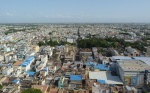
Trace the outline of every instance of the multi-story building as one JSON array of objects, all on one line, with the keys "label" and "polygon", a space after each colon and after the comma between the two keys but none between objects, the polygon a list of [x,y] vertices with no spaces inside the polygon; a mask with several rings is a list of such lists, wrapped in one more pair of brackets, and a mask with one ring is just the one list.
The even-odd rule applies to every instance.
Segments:
[{"label": "multi-story building", "polygon": [[149,71],[150,70],[150,66],[149,66],[145,63],[139,60],[136,60],[132,59],[130,60],[123,60],[117,61],[116,65],[117,67],[117,72],[120,78],[124,84],[124,85],[128,85],[136,87],[142,87],[144,85],[145,71]]},{"label": "multi-story building", "polygon": [[21,67],[22,65],[22,71],[25,71],[30,70],[30,65],[31,67],[32,62],[34,62],[35,58],[33,56],[29,56],[31,57],[28,57],[25,61],[20,64]]}]

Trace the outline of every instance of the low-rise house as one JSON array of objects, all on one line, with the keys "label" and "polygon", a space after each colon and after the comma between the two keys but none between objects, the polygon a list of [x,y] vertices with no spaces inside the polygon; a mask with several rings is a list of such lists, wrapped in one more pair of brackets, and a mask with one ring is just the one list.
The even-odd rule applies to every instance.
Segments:
[{"label": "low-rise house", "polygon": [[41,55],[41,61],[36,61],[36,67],[35,65],[36,72],[40,71],[40,70],[44,69],[44,68],[46,65],[48,61],[48,59],[47,55]]},{"label": "low-rise house", "polygon": [[86,48],[84,49],[80,49],[80,55],[83,56],[91,56],[92,55],[92,51],[90,49]]},{"label": "low-rise house", "polygon": [[8,75],[6,76],[12,75],[13,70],[12,66],[7,66],[9,67],[3,67],[2,71],[2,75]]},{"label": "low-rise house", "polygon": [[13,84],[14,85],[11,84],[9,85],[4,88],[2,93],[19,93],[20,89],[20,86],[17,86]]},{"label": "low-rise house", "polygon": [[32,63],[33,61],[34,63],[35,58],[33,56],[29,56],[31,57],[28,57],[25,61],[20,64],[21,67],[22,65],[22,71],[26,71],[31,69],[31,67],[30,67]]},{"label": "low-rise house", "polygon": [[71,89],[78,88],[82,88],[82,76],[80,75],[70,75],[70,79],[69,86]]},{"label": "low-rise house", "polygon": [[58,82],[58,88],[61,88],[59,89],[68,87],[69,83],[68,85],[69,79],[70,78],[65,78],[63,75]]},{"label": "low-rise house", "polygon": [[32,48],[33,51],[35,52],[39,52],[39,46],[37,45],[33,45]]},{"label": "low-rise house", "polygon": [[140,54],[137,50],[130,47],[128,47],[124,50],[126,50],[124,53],[124,54],[132,57],[133,56],[140,56]]},{"label": "low-rise house", "polygon": [[101,85],[97,83],[94,83],[93,87],[92,85],[92,93],[110,93],[109,87],[106,85]]}]

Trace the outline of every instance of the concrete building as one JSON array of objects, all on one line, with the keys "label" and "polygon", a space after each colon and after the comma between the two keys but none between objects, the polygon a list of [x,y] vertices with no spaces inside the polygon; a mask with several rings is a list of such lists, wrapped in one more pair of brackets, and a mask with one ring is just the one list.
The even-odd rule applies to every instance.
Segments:
[{"label": "concrete building", "polygon": [[67,42],[72,43],[74,43],[75,40],[71,38],[67,38]]},{"label": "concrete building", "polygon": [[140,55],[138,51],[137,50],[132,48],[133,47],[127,47],[125,53],[125,55],[132,56],[139,56]]},{"label": "concrete building", "polygon": [[11,75],[12,71],[13,73],[13,69],[10,65],[9,67],[4,67],[2,70],[2,75]]},{"label": "concrete building", "polygon": [[4,60],[4,56],[2,55],[0,55],[0,61],[3,61]]},{"label": "concrete building", "polygon": [[39,52],[39,46],[35,45],[34,46],[33,44],[32,49],[34,52]]},{"label": "concrete building", "polygon": [[30,65],[31,67],[32,62],[34,62],[35,58],[33,56],[29,56],[31,57],[28,57],[25,61],[20,64],[21,67],[22,65],[22,71],[25,71],[30,70]]},{"label": "concrete building", "polygon": [[86,48],[87,49],[80,49],[80,55],[87,56],[91,56],[92,55],[92,51],[90,49]]},{"label": "concrete building", "polygon": [[123,60],[117,61],[116,65],[117,67],[117,73],[122,81],[125,85],[128,85],[136,87],[142,87],[144,84],[144,79],[145,71],[150,70],[150,66],[149,66],[145,63],[141,61],[137,60],[133,60],[135,59],[131,60]]},{"label": "concrete building", "polygon": [[119,53],[115,50],[111,50],[111,55],[114,56],[119,56]]}]

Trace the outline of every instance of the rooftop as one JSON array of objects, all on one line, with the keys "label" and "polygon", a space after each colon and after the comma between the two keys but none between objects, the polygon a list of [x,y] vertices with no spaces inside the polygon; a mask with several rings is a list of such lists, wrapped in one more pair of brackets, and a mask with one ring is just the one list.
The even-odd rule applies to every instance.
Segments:
[{"label": "rooftop", "polygon": [[90,49],[86,48],[84,49],[80,49],[80,52],[92,52]]},{"label": "rooftop", "polygon": [[18,61],[14,63],[13,66],[17,66],[23,61]]},{"label": "rooftop", "polygon": [[95,65],[94,68],[96,69],[103,70],[107,71],[111,69],[106,65],[104,64],[97,64],[99,65]]},{"label": "rooftop", "polygon": [[27,71],[26,73],[30,76],[34,76],[35,72],[31,71]]},{"label": "rooftop", "polygon": [[112,77],[111,72],[104,71],[100,71],[98,72],[89,72],[89,79],[94,79],[101,80],[101,82],[103,79],[103,82],[101,83],[104,83],[105,80],[106,85],[107,84],[123,84],[121,80],[120,80],[118,76],[113,76]]},{"label": "rooftop", "polygon": [[110,58],[112,61],[121,60],[132,59],[131,57],[125,56],[113,56]]},{"label": "rooftop", "polygon": [[150,66],[150,57],[132,57],[135,59],[140,60],[144,62]]},{"label": "rooftop", "polygon": [[128,71],[141,71],[150,70],[150,66],[143,62],[139,60],[131,59],[133,60],[126,60],[118,61],[119,66],[123,69],[121,70]]},{"label": "rooftop", "polygon": [[18,65],[24,66],[22,67],[25,67],[30,64],[30,63],[34,58],[35,57],[32,56],[28,57],[25,61]]},{"label": "rooftop", "polygon": [[96,63],[92,62],[86,62],[86,66],[94,65]]},{"label": "rooftop", "polygon": [[82,76],[80,75],[70,75],[70,80],[82,80]]}]

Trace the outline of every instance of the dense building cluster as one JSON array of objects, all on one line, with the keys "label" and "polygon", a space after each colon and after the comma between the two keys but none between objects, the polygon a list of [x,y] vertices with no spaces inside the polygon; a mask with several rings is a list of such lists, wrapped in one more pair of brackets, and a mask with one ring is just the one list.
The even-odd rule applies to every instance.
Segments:
[{"label": "dense building cluster", "polygon": [[[150,92],[150,50],[148,36],[149,38],[149,33],[150,25],[146,24],[4,24],[0,26],[0,87],[0,92],[5,93],[20,93],[27,89],[33,88],[41,90],[42,93],[141,93],[142,91],[146,91]],[[144,51],[139,50],[131,46],[117,47],[106,47],[99,45],[98,47],[94,46],[87,47],[87,43],[81,42],[86,47],[82,47],[78,44],[80,40],[94,40],[91,38],[100,38],[108,44],[110,44],[109,39],[122,39],[130,44],[136,42],[140,42],[145,45],[141,45]],[[119,45],[116,41],[114,44]],[[104,39],[107,38],[107,40]]]}]

